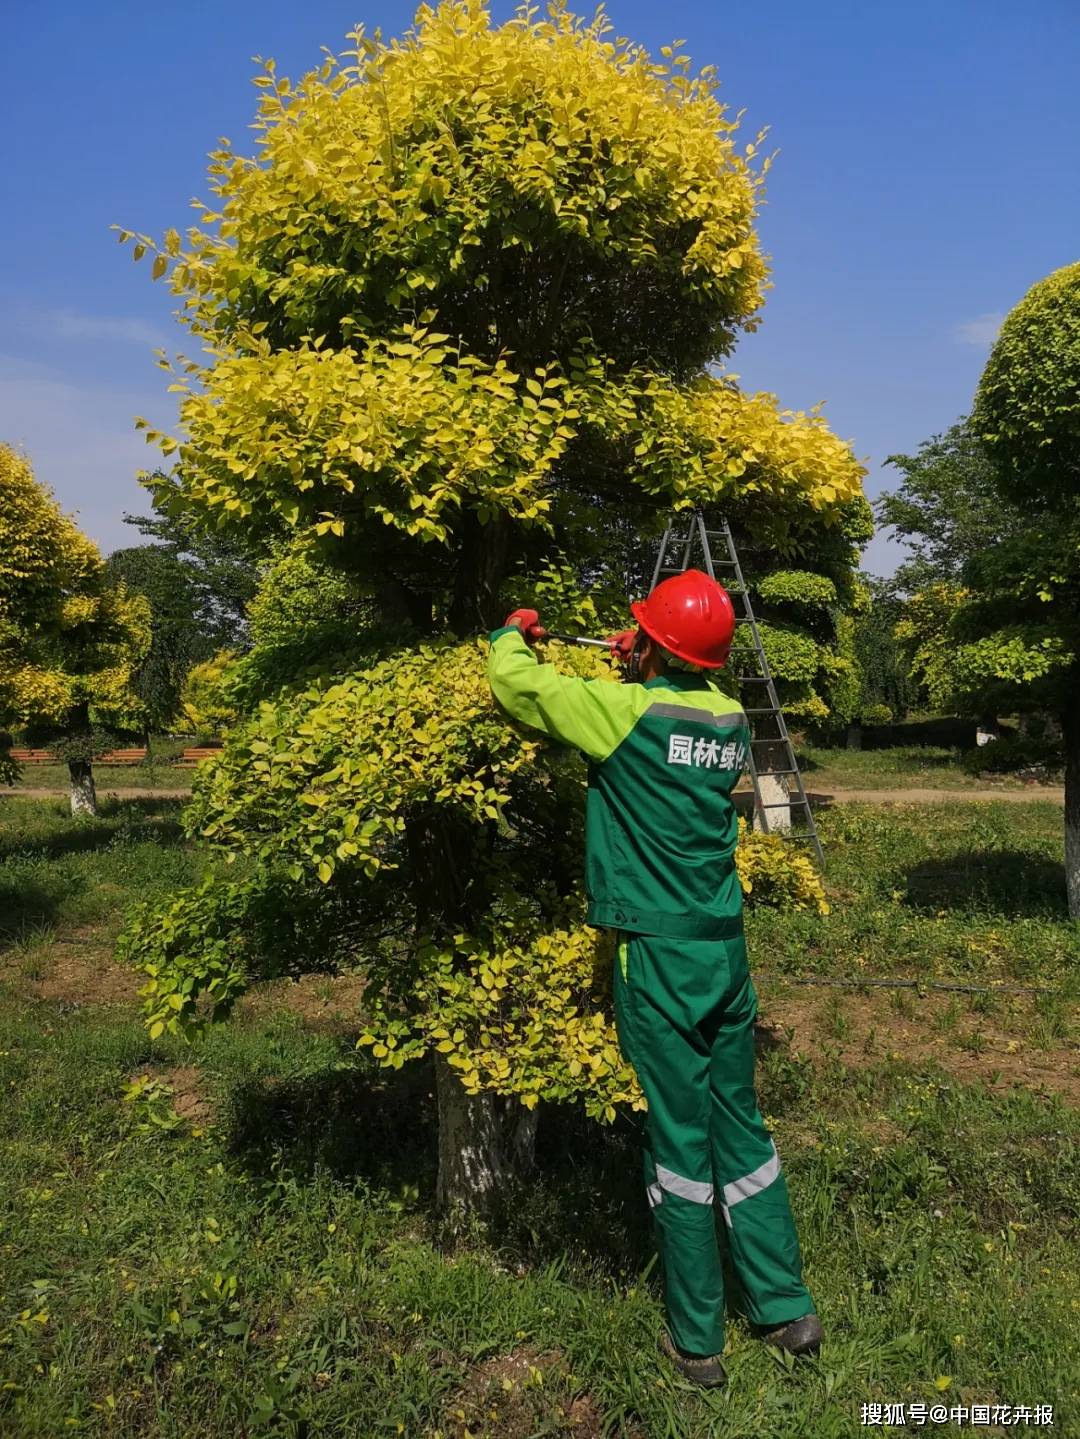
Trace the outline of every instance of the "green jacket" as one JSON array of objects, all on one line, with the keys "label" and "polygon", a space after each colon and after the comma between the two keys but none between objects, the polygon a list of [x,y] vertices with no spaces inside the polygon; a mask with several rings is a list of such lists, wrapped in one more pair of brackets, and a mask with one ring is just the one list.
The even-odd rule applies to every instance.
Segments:
[{"label": "green jacket", "polygon": [[487,672],[494,696],[510,718],[583,751],[590,763],[586,819],[586,881],[590,924],[681,939],[733,938],[742,933],[742,895],[734,863],[738,823],[731,792],[748,760],[750,737],[745,710],[702,675],[672,672],[638,685],[568,677],[538,661],[514,626],[493,631]]}]

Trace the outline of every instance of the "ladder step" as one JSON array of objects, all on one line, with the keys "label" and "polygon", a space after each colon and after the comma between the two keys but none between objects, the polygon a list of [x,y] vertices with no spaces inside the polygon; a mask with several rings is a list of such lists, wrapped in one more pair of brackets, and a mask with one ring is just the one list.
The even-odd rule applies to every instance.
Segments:
[{"label": "ladder step", "polygon": [[[750,770],[756,813],[760,813],[762,830],[792,842],[811,845],[819,862],[823,862],[822,849],[784,714],[776,692],[751,599],[751,589],[742,570],[730,525],[722,519],[720,529],[709,530],[701,508],[688,517],[686,531],[679,529],[679,520],[668,521],[659,549],[652,581],[680,574],[697,563],[712,576],[718,570],[728,570],[725,582],[733,601],[739,597],[741,613],[735,614],[735,626],[750,626],[750,632],[731,648],[731,659],[751,672],[733,676],[739,684],[760,684],[767,688],[756,696],[767,703],[744,710],[747,717],[773,717],[775,734],[750,738]],[[781,801],[761,804],[761,779],[768,776],[794,780],[794,792]],[[758,772],[753,751],[754,746],[783,746],[787,768]],[[770,830],[768,813],[783,808],[790,813],[793,807],[805,810],[805,817],[799,816],[800,829]],[[713,547],[719,548],[721,558],[713,557]]]}]

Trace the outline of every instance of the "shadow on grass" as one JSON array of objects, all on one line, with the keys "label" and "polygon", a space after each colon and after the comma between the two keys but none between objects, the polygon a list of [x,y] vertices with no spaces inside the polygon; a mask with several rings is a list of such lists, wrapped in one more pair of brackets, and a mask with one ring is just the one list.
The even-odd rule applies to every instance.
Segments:
[{"label": "shadow on grass", "polygon": [[56,897],[37,882],[20,877],[16,884],[7,884],[0,879],[0,953],[30,938],[42,935],[56,924],[59,912]]},{"label": "shadow on grass", "polygon": [[[421,1205],[433,1214],[437,1156],[437,1118],[432,1071],[428,1063],[416,1063],[396,1072],[331,1068],[305,1077],[247,1082],[232,1093],[228,1148],[251,1175],[269,1179],[280,1162],[302,1179],[322,1170],[343,1181],[361,1179],[394,1195],[411,1185],[419,1190]],[[505,1255],[530,1263],[559,1262],[572,1255],[615,1273],[639,1273],[653,1253],[641,1175],[639,1124],[625,1117],[609,1128],[601,1127],[574,1108],[552,1105],[540,1109],[536,1168],[497,1196],[489,1224],[489,1238]]]},{"label": "shadow on grass", "polygon": [[923,862],[907,871],[904,903],[911,908],[928,911],[948,910],[977,911],[1013,918],[1032,917],[1064,920],[1068,914],[1064,868],[1063,864],[1029,852],[1016,850],[990,850],[971,852]]},{"label": "shadow on grass", "polygon": [[15,833],[0,840],[0,859],[14,859],[18,854],[31,858],[59,859],[61,855],[79,855],[106,848],[119,837],[130,843],[144,843],[151,840],[159,845],[178,845],[184,837],[180,825],[180,820],[165,816],[152,816],[118,828],[108,823],[109,814],[103,814],[96,820],[77,820],[67,829],[61,829],[42,835],[31,832]]},{"label": "shadow on grass", "polygon": [[417,1063],[396,1071],[345,1068],[323,1070],[307,1076],[246,1081],[233,1091],[229,1124],[229,1147],[248,1171],[267,1178],[280,1159],[301,1178],[321,1168],[341,1180],[359,1178],[397,1192],[407,1183],[434,1192],[436,1115],[430,1066]]},{"label": "shadow on grass", "polygon": [[[395,1073],[370,1069],[329,1069],[304,1077],[249,1082],[233,1092],[229,1130],[229,1149],[252,1176],[270,1179],[281,1162],[302,1181],[321,1169],[344,1182],[360,1179],[395,1196],[408,1185],[418,1189],[420,1206],[434,1222],[437,1140],[437,1115],[431,1066],[421,1061]],[[599,1125],[578,1107],[550,1104],[539,1109],[535,1169],[508,1182],[497,1195],[487,1225],[487,1238],[508,1263],[526,1266],[578,1266],[626,1281],[652,1268],[656,1252],[645,1194],[642,1163],[643,1125],[641,1117],[623,1111],[613,1125]],[[726,1259],[728,1305],[734,1313],[740,1305],[739,1286]],[[782,1108],[781,1081],[770,1079],[770,1105]],[[722,1224],[718,1229],[722,1254],[726,1244]]]}]

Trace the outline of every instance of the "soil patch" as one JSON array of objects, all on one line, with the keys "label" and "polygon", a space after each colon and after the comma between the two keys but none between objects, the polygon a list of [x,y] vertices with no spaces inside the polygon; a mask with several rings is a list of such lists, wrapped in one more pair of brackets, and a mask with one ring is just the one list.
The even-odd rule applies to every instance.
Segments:
[{"label": "soil patch", "polygon": [[30,984],[31,991],[39,998],[68,1005],[97,1004],[133,1004],[137,1002],[137,991],[144,979],[136,972],[116,963],[111,956],[111,942],[91,927],[42,947],[38,953],[43,969],[41,977]]},{"label": "soil patch", "polygon": [[[460,1390],[449,1401],[445,1420],[451,1439],[529,1439],[535,1435],[565,1436],[569,1439],[599,1439],[603,1432],[601,1415],[596,1401],[575,1382],[564,1357],[557,1351],[540,1354],[526,1346],[511,1354],[490,1358],[472,1368]],[[625,1431],[627,1439],[641,1439],[640,1431]]]},{"label": "soil patch", "polygon": [[133,1081],[144,1078],[154,1079],[167,1086],[172,1092],[170,1097],[171,1107],[179,1117],[194,1128],[204,1128],[213,1122],[216,1113],[214,1104],[202,1090],[200,1071],[191,1065],[162,1068],[150,1065],[143,1067],[130,1076]]},{"label": "soil patch", "polygon": [[264,1015],[284,1009],[301,1017],[312,1026],[336,1032],[359,1031],[361,1027],[360,1004],[366,981],[362,974],[349,974],[336,976],[311,974],[292,979],[281,979],[258,984],[244,996],[239,1007],[250,1013]]},{"label": "soil patch", "polygon": [[826,1057],[838,1058],[849,1068],[875,1066],[889,1059],[932,1063],[964,1083],[980,1081],[1001,1092],[1016,1087],[1058,1094],[1069,1104],[1080,1107],[1080,1045],[1062,1040],[1043,1049],[1031,1040],[1041,1020],[1030,996],[1000,995],[994,1013],[979,1013],[970,1003],[971,996],[902,990],[899,1009],[886,991],[861,992],[844,988],[792,986],[777,980],[762,983],[759,1047],[784,1046],[818,1064]]}]

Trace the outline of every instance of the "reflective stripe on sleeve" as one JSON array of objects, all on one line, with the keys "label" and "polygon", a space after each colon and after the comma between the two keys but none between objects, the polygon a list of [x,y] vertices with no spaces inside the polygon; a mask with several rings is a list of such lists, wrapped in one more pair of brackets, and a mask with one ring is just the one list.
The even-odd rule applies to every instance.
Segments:
[{"label": "reflective stripe on sleeve", "polygon": [[724,1185],[722,1207],[725,1219],[730,1224],[730,1207],[766,1189],[779,1177],[781,1170],[779,1157],[774,1144],[772,1155],[766,1162],[750,1173]]},{"label": "reflective stripe on sleeve", "polygon": [[655,1183],[647,1186],[647,1197],[650,1209],[655,1208],[662,1203],[663,1193],[659,1183]]},{"label": "reflective stripe on sleeve", "polygon": [[658,1186],[663,1190],[697,1204],[708,1205],[713,1202],[714,1190],[711,1183],[690,1180],[658,1164],[656,1168]]}]

